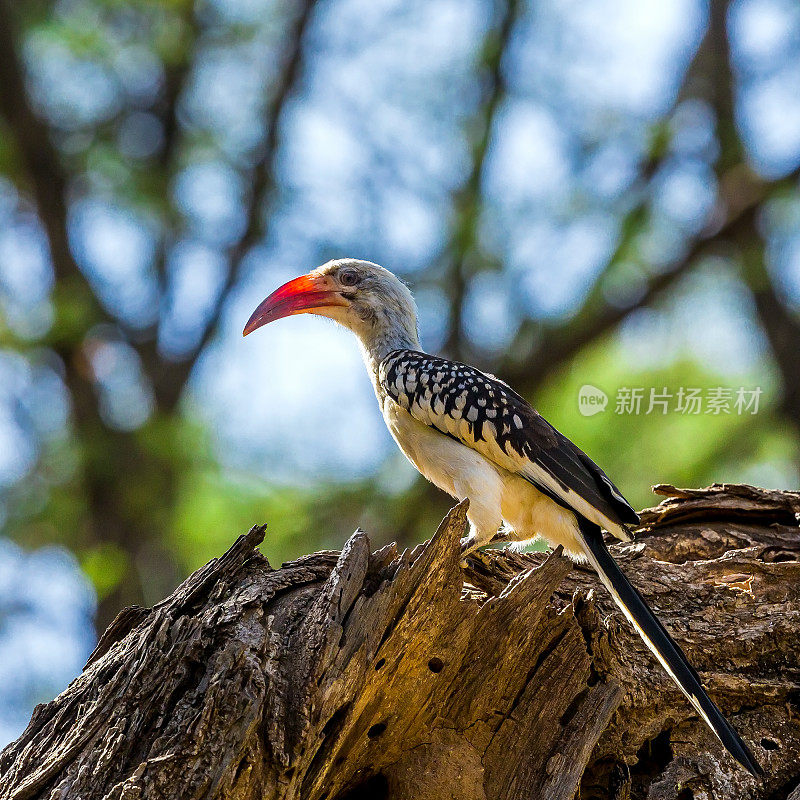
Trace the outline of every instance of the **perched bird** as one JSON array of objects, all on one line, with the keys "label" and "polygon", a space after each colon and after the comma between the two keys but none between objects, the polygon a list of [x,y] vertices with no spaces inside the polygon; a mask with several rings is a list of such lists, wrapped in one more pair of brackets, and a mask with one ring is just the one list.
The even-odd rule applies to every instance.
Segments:
[{"label": "perched bird", "polygon": [[618,605],[654,655],[730,753],[750,774],[763,774],[751,752],[706,693],[694,668],[635,588],[628,581],[604,545],[601,528],[624,541],[632,540],[627,526],[639,523],[637,514],[602,469],[500,379],[463,364],[423,353],[418,336],[416,307],[409,289],[388,270],[367,261],[345,259],[332,261],[281,286],[259,305],[244,328],[244,336],[270,322],[294,314],[311,313],[331,318],[356,334],[386,425],[403,453],[428,480],[457,499],[469,498],[469,535],[461,544],[465,553],[490,542],[502,530],[504,540],[524,542],[542,537],[553,546],[561,545],[574,560],[590,562]]}]

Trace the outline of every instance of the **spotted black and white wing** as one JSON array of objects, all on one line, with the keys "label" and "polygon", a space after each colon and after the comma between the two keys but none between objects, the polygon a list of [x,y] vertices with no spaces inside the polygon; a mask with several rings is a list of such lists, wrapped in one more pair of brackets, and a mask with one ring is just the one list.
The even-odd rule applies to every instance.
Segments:
[{"label": "spotted black and white wing", "polygon": [[601,468],[573,443],[554,428],[519,395],[503,382],[470,366],[410,350],[398,350],[390,353],[379,366],[379,380],[389,396],[417,420],[463,443],[497,465],[523,477],[557,502],[574,510],[622,538],[629,539],[625,525],[638,523],[638,516]]}]

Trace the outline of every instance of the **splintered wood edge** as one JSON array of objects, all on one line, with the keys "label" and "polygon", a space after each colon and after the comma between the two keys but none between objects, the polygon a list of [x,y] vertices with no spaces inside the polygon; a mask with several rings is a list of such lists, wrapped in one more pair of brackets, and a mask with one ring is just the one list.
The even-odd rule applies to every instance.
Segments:
[{"label": "splintered wood edge", "polygon": [[761,525],[769,521],[792,526],[800,524],[800,492],[772,490],[741,484],[714,483],[710,486],[696,489],[676,487],[670,484],[657,484],[652,487],[653,492],[666,497],[656,506],[643,509],[640,513],[641,524],[637,530],[641,533],[658,528],[686,522],[707,520],[750,521],[758,520]]}]

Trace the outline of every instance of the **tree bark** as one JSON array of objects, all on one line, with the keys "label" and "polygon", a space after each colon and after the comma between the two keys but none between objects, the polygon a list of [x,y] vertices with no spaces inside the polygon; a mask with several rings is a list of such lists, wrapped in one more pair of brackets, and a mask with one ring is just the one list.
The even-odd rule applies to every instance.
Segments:
[{"label": "tree bark", "polygon": [[560,554],[483,552],[460,565],[459,540],[465,529],[465,503],[453,508],[430,541],[399,554],[393,544],[371,553],[367,535],[357,530],[341,552],[321,552],[273,569],[256,548],[265,535],[263,526],[240,538],[225,555],[190,576],[172,595],[151,609],[127,608],[105,632],[83,673],[53,702],[38,706],[24,735],[0,753],[0,800],[179,798],[343,800],[392,798],[477,800],[627,798],[656,800],[794,798],[800,781],[800,535],[800,494],[718,485],[700,491],[657,487],[668,499],[644,513],[637,543],[612,547],[622,566],[696,665],[711,695],[748,742],[767,775],[759,782],[738,768],[630,630],[591,571],[574,565]]}]

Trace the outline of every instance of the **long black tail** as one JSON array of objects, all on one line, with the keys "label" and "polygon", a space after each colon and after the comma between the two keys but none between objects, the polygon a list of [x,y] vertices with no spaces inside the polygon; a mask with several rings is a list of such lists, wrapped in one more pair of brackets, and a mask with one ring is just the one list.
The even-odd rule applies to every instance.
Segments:
[{"label": "long black tail", "polygon": [[627,579],[608,551],[602,537],[601,529],[595,524],[578,516],[586,556],[622,611],[640,635],[645,643],[701,716],[734,758],[753,775],[763,775],[763,771],[748,748],[704,690],[697,673],[679,647],[656,617],[638,592]]}]

